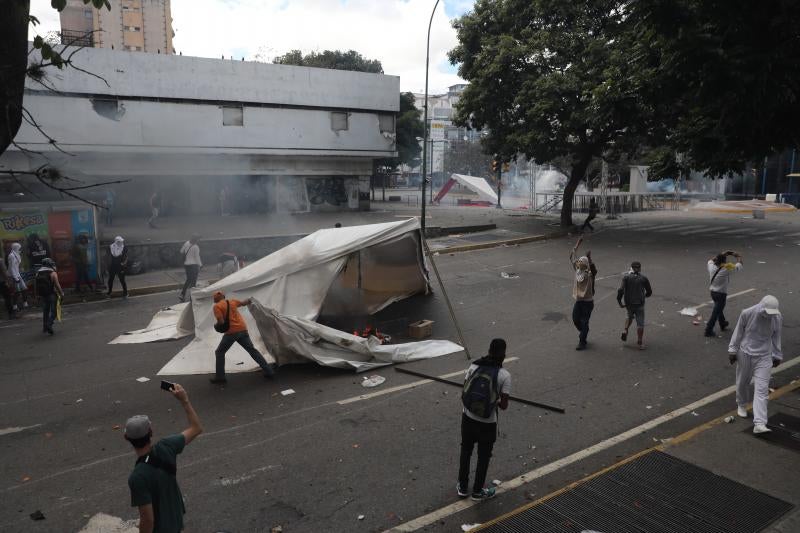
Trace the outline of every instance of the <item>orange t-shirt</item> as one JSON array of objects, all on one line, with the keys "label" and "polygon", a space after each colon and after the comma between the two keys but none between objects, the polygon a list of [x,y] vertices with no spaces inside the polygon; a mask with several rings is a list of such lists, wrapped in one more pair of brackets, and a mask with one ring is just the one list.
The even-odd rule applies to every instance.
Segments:
[{"label": "orange t-shirt", "polygon": [[230,303],[229,328],[224,334],[230,334],[247,331],[247,327],[243,318],[237,308],[242,305],[241,301],[231,299],[233,300],[223,300],[214,304],[213,311],[217,322],[224,322],[227,311],[228,304]]}]

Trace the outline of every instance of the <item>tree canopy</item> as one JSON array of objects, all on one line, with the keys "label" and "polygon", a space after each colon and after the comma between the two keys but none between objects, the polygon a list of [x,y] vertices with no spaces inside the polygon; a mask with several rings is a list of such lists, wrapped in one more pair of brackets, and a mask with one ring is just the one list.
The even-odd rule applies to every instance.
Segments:
[{"label": "tree canopy", "polygon": [[273,63],[279,64],[312,67],[373,73],[380,74],[384,73],[383,68],[380,61],[363,57],[358,51],[350,50],[345,52],[337,50],[336,51],[328,50],[318,53],[313,51],[307,54],[303,54],[301,50],[292,50],[283,55],[274,58]]},{"label": "tree canopy", "polygon": [[629,21],[632,42],[631,57],[636,67],[635,83],[643,98],[654,102],[657,150],[652,153],[651,162],[656,163],[650,174],[674,176],[676,171],[675,153],[684,154],[683,166],[705,171],[713,177],[743,170],[746,163],[798,144],[800,138],[800,3],[792,0],[759,1],[739,0],[652,0],[631,3]]},{"label": "tree canopy", "polygon": [[540,164],[564,155],[572,159],[571,171],[562,202],[561,224],[572,226],[572,198],[593,157],[614,158],[616,154],[634,145],[644,130],[649,113],[629,81],[632,71],[624,36],[626,2],[611,0],[477,0],[473,10],[455,21],[459,44],[450,53],[450,61],[459,65],[459,76],[470,82],[458,103],[456,122],[462,125],[490,130],[484,142],[488,152],[498,154],[502,160],[511,160],[521,153]]}]

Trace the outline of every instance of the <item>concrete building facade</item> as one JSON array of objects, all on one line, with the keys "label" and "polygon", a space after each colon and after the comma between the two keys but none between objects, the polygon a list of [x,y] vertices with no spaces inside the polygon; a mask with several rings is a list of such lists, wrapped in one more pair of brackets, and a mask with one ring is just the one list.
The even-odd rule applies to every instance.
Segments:
[{"label": "concrete building facade", "polygon": [[0,168],[28,170],[47,163],[72,176],[88,181],[127,180],[113,187],[118,210],[145,213],[150,195],[158,190],[165,212],[178,214],[249,211],[306,211],[368,208],[373,159],[396,156],[395,121],[399,106],[399,78],[394,76],[237,61],[137,53],[88,47],[78,52],[72,61],[108,82],[67,67],[48,80],[59,92],[47,91],[28,80],[24,104],[47,134],[58,141],[59,152],[38,130],[24,123],[15,140],[24,150],[13,147],[0,157]]},{"label": "concrete building facade", "polygon": [[129,51],[142,51],[151,53],[174,54],[172,21],[170,5],[170,0],[123,0],[111,2],[111,9],[96,9],[80,0],[68,0],[67,6],[60,14],[62,43]]}]

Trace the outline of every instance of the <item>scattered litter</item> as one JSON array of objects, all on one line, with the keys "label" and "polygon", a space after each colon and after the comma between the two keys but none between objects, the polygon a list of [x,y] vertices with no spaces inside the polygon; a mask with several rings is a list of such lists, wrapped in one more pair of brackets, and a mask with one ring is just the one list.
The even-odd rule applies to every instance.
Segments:
[{"label": "scattered litter", "polygon": [[355,449],[359,448],[360,445],[357,443],[355,444],[354,444],[351,446]]},{"label": "scattered litter", "polygon": [[640,382],[635,382],[633,386],[634,388],[639,386]]},{"label": "scattered litter", "polygon": [[652,409],[652,406],[650,405],[646,405],[646,409]]},{"label": "scattered litter", "polygon": [[370,375],[372,376],[365,377],[362,381],[361,386],[369,388],[376,387],[380,385],[385,382],[386,378],[382,376],[376,375]]},{"label": "scattered litter", "polygon": [[283,396],[287,396],[290,395],[295,394],[295,391],[292,389],[288,389],[281,391],[281,393],[279,393]]},{"label": "scattered litter", "polygon": [[696,326],[701,324],[700,321],[696,320],[695,320],[691,323]]},{"label": "scattered litter", "polygon": [[519,275],[515,273],[511,272],[501,272],[500,276],[504,279],[514,279],[519,278]]},{"label": "scattered litter", "polygon": [[771,387],[769,387],[769,393],[774,393],[775,391],[775,389]]},{"label": "scattered litter", "polygon": [[728,416],[724,418],[724,422],[729,424],[734,422],[735,420],[734,416]]},{"label": "scattered litter", "polygon": [[467,532],[472,530],[482,525],[480,524],[482,523],[476,523],[472,524],[463,524],[461,525],[461,529],[463,532]]},{"label": "scattered litter", "polygon": [[41,511],[39,510],[38,510],[33,513],[30,514],[30,518],[35,521],[45,520],[45,517]]},{"label": "scattered litter", "polygon": [[242,365],[245,363],[241,361],[236,363],[234,364],[236,365]]},{"label": "scattered litter", "polygon": [[757,261],[758,264],[766,264],[766,261]]},{"label": "scattered litter", "polygon": [[678,312],[682,315],[689,316],[695,317],[698,313],[698,311],[696,307],[685,307]]},{"label": "scattered litter", "polygon": [[503,483],[501,482],[503,481],[499,480],[496,479],[492,481],[492,484],[495,486],[499,486]]},{"label": "scattered litter", "polygon": [[693,411],[691,413],[692,416],[699,416],[699,414],[697,412]]},{"label": "scattered litter", "polygon": [[24,482],[30,481],[31,479],[31,477],[29,476],[24,476],[21,481]]},{"label": "scattered litter", "polygon": [[77,399],[75,403],[80,403],[84,401],[82,400],[84,399],[80,398],[78,399]]},{"label": "scattered litter", "polygon": [[277,525],[279,526],[272,527],[270,531],[270,533],[283,533],[283,530],[281,525]]},{"label": "scattered litter", "polygon": [[363,515],[358,515],[358,520],[363,520],[365,519],[365,515],[361,514]]},{"label": "scattered litter", "polygon": [[144,383],[150,381],[150,378],[148,378],[143,376],[135,379],[137,380],[135,381],[142,383]]},{"label": "scattered litter", "polygon": [[117,424],[112,427],[113,430],[118,430],[122,427],[121,426]]}]

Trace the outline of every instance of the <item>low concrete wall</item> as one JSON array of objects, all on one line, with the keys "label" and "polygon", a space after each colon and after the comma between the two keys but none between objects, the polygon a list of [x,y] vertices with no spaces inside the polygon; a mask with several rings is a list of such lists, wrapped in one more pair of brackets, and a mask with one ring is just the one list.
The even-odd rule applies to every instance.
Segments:
[{"label": "low concrete wall", "polygon": [[[240,258],[250,263],[268,255],[306,236],[306,234],[285,235],[215,239],[201,239],[200,244],[202,264],[209,266],[218,264],[220,255],[226,252],[233,252]],[[172,241],[174,242],[140,243],[128,244],[130,261],[140,261],[145,271],[160,270],[183,266],[183,257],[179,250],[185,241]],[[433,238],[453,234],[475,232],[496,229],[496,224],[450,227],[426,227],[426,238]],[[101,259],[105,268],[110,241],[101,243]]]}]

